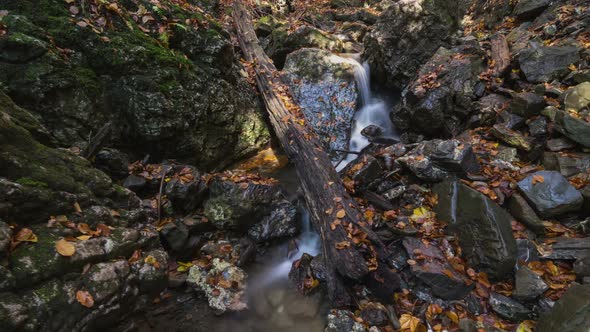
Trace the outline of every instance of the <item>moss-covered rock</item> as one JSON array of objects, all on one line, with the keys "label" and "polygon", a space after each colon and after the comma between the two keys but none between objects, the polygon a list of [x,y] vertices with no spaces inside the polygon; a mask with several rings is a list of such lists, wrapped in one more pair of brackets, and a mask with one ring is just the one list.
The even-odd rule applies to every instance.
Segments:
[{"label": "moss-covered rock", "polygon": [[[157,157],[171,157],[188,160],[204,168],[218,168],[250,153],[268,142],[269,136],[253,90],[238,73],[239,65],[228,34],[214,18],[190,7],[181,7],[166,0],[155,6],[146,0],[137,2],[119,1],[120,10],[114,11],[99,7],[100,14],[109,24],[97,29],[96,16],[91,16],[89,8],[81,9],[73,22],[66,3],[52,1],[10,0],[2,4],[9,14],[0,18],[8,33],[0,39],[0,84],[18,104],[30,110],[51,132],[61,146],[83,145],[90,135],[109,121],[113,123],[112,142],[118,147],[141,156],[149,153]],[[157,29],[158,25],[142,26],[126,13],[147,10],[156,23],[172,27],[165,31]],[[94,22],[94,27],[75,24],[84,19]],[[214,1],[205,1],[204,5],[215,7]]]}]

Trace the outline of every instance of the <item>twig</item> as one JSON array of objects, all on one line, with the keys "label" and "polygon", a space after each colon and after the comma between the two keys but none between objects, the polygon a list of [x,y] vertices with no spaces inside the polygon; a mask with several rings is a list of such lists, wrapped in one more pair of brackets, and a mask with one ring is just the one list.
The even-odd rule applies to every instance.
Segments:
[{"label": "twig", "polygon": [[161,180],[159,188],[158,201],[158,211],[157,209],[158,215],[158,225],[161,221],[161,209],[162,197],[163,185],[167,170],[166,171],[167,166],[163,165],[162,168],[162,173]]}]

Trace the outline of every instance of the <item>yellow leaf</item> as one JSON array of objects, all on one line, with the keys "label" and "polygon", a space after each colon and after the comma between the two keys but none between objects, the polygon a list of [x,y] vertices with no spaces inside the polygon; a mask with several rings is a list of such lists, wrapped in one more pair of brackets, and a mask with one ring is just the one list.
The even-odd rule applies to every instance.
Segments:
[{"label": "yellow leaf", "polygon": [[153,266],[157,269],[161,268],[157,260],[154,256],[150,255],[144,259],[144,261],[145,263]]},{"label": "yellow leaf", "polygon": [[184,272],[188,270],[189,269],[193,266],[192,262],[181,262],[179,261],[177,262],[178,266],[177,271],[180,272]]},{"label": "yellow leaf", "polygon": [[458,324],[459,322],[459,318],[457,314],[453,311],[448,311],[445,313],[448,318],[452,320],[455,324]]},{"label": "yellow leaf", "polygon": [[346,215],[346,213],[344,209],[342,209],[338,211],[336,215],[336,217],[341,219],[345,217]]},{"label": "yellow leaf", "polygon": [[85,307],[90,308],[94,305],[94,301],[92,296],[91,295],[88,291],[83,291],[79,290],[76,294],[76,298],[79,303]]},{"label": "yellow leaf", "polygon": [[57,251],[60,255],[68,257],[73,256],[76,251],[76,249],[74,245],[70,242],[69,242],[64,239],[60,239],[62,240],[57,241],[55,246]]},{"label": "yellow leaf", "polygon": [[89,235],[81,235],[76,237],[78,240],[85,241],[90,239],[92,237]]},{"label": "yellow leaf", "polygon": [[426,330],[425,326],[421,323],[420,319],[409,314],[402,314],[399,320],[400,322],[401,327],[401,331],[406,332],[425,332]]},{"label": "yellow leaf", "polygon": [[426,208],[422,206],[423,207],[414,208],[412,216],[410,216],[410,219],[415,220],[417,220],[423,218],[427,218],[431,216],[431,212]]}]

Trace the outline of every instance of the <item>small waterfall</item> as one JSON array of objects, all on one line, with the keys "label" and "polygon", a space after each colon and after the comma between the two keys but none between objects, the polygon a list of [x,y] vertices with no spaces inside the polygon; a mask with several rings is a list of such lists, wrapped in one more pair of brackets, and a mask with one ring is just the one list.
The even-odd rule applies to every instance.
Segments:
[{"label": "small waterfall", "polygon": [[[389,107],[383,100],[373,97],[370,88],[370,69],[368,63],[361,64],[359,61],[360,57],[358,54],[347,58],[343,57],[339,57],[353,66],[355,79],[360,97],[361,101],[361,108],[355,113],[353,126],[351,132],[351,137],[349,145],[349,150],[355,152],[360,152],[370,144],[369,140],[361,134],[362,129],[370,125],[374,125],[379,126],[382,130],[382,136],[398,138],[389,117]],[[340,171],[349,163],[359,156],[355,154],[348,154],[337,166],[336,170]]]}]

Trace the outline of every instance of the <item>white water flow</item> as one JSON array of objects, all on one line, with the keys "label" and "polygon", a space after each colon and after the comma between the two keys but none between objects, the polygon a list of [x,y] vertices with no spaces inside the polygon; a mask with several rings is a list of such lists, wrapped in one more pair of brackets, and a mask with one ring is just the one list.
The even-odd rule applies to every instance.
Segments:
[{"label": "white water flow", "polygon": [[296,245],[295,250],[290,251],[286,257],[284,256],[275,258],[276,263],[270,265],[268,269],[262,273],[260,278],[256,282],[257,287],[263,288],[285,279],[286,279],[293,263],[305,253],[315,256],[319,253],[321,247],[319,235],[313,230],[310,219],[309,212],[305,209],[301,209],[303,210],[300,217],[301,225],[300,235],[295,240]]},{"label": "white water flow", "polygon": [[[349,151],[356,152],[360,152],[370,144],[369,140],[361,134],[361,131],[369,125],[375,125],[381,128],[383,137],[391,137],[398,138],[389,117],[389,106],[382,100],[373,96],[370,87],[370,69],[368,63],[360,64],[360,54],[354,54],[349,56],[338,56],[340,61],[348,63],[353,67],[355,79],[360,97],[360,109],[355,113],[349,146]],[[358,157],[358,155],[350,153],[337,165],[336,170],[340,171],[349,163]]]}]

